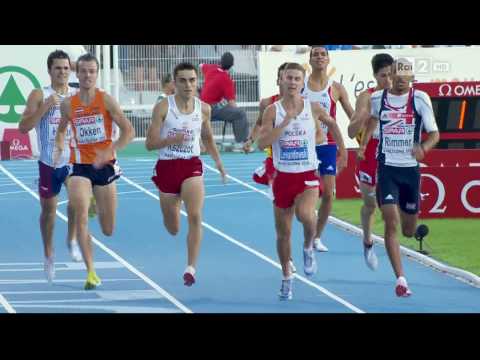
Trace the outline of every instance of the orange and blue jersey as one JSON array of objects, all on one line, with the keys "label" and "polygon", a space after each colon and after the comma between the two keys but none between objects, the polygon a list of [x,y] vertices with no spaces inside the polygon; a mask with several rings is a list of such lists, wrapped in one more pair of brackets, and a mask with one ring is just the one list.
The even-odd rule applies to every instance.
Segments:
[{"label": "orange and blue jersey", "polygon": [[71,97],[71,121],[73,144],[71,151],[70,162],[81,164],[94,164],[96,156],[96,151],[108,148],[112,142],[112,133],[113,123],[112,118],[105,106],[104,97],[105,93],[97,88],[92,103],[88,106],[82,103],[80,97],[80,92]]}]

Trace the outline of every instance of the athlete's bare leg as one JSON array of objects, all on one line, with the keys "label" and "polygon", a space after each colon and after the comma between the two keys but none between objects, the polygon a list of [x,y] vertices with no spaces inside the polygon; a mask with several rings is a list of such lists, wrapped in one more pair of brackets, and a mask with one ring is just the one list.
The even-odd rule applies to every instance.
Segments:
[{"label": "athlete's bare leg", "polygon": [[333,201],[333,195],[335,184],[335,176],[331,175],[325,175],[322,177],[324,188],[322,195],[322,199],[320,207],[318,213],[315,238],[320,238],[326,225],[329,216],[331,212]]},{"label": "athlete's bare leg", "polygon": [[360,182],[360,188],[362,196],[363,202],[361,209],[361,218],[363,233],[363,241],[365,245],[369,245],[373,244],[371,237],[371,230],[373,225],[376,206],[375,187],[370,186],[364,183]]},{"label": "athlete's bare leg", "polygon": [[[67,242],[70,243],[72,242],[76,235],[76,228],[74,216],[74,209],[70,202],[70,200],[67,205],[67,214],[68,218],[67,227]],[[68,177],[65,181],[65,185],[67,189],[67,193],[68,191],[69,182],[69,178]]]},{"label": "athlete's bare leg", "polygon": [[55,222],[57,203],[57,196],[54,196],[50,198],[44,198],[40,197],[41,208],[41,212],[39,220],[44,249],[44,253],[46,258],[50,258],[54,255],[53,244],[53,234]]},{"label": "athlete's bare leg", "polygon": [[293,217],[295,210],[295,206],[285,209],[279,208],[276,206],[274,206],[274,210],[275,224],[277,236],[277,250],[279,258],[282,268],[282,273],[285,278],[291,275],[289,263],[291,258],[291,230]]},{"label": "athlete's bare leg", "polygon": [[76,236],[79,243],[83,258],[88,272],[94,271],[93,256],[90,236],[88,230],[88,209],[92,192],[92,188],[90,180],[84,177],[78,176],[70,176],[70,185],[68,188],[69,201],[74,210],[74,216],[76,228]]},{"label": "athlete's bare leg", "polygon": [[160,204],[163,216],[164,225],[169,233],[174,236],[179,232],[180,224],[180,213],[181,199],[179,195],[173,194],[168,194],[160,192]]},{"label": "athlete's bare leg", "polygon": [[295,200],[295,214],[299,222],[303,223],[304,235],[304,248],[308,249],[312,249],[315,232],[315,224],[316,220],[314,212],[316,203],[318,198],[318,188],[313,188],[305,190],[302,194],[298,195]]},{"label": "athlete's bare leg", "polygon": [[[93,193],[96,200],[96,203],[99,221],[103,234],[110,237],[113,233],[115,225],[116,214],[117,196],[116,184],[117,183],[113,182],[109,184],[104,186],[97,186],[97,185],[93,187]],[[88,200],[87,214],[88,216],[88,209],[90,206],[90,197]]]},{"label": "athlete's bare leg", "polygon": [[188,266],[196,267],[198,257],[202,238],[202,212],[204,201],[204,192],[203,177],[198,176],[186,179],[182,184],[181,193],[181,197],[184,203],[188,219],[188,233],[187,237],[188,259]]},{"label": "athlete's bare leg", "polygon": [[419,214],[413,214],[404,213],[406,212],[400,210],[400,218],[401,222],[402,234],[406,237],[413,237],[415,233],[417,225],[418,215]]},{"label": "athlete's bare leg", "polygon": [[401,260],[400,248],[399,243],[397,237],[397,229],[399,222],[399,215],[398,206],[394,204],[381,205],[381,209],[385,223],[385,231],[384,236],[387,253],[389,257],[391,263],[395,274],[397,278],[404,275]]}]

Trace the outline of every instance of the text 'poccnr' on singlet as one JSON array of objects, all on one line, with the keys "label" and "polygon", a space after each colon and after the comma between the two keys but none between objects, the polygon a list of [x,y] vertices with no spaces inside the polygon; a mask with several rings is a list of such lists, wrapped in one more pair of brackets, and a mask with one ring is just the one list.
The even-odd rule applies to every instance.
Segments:
[{"label": "text 'poccnr' on singlet", "polygon": [[[323,90],[319,91],[315,91],[311,90],[308,86],[309,77],[305,77],[305,81],[303,90],[302,94],[305,98],[311,102],[318,102],[323,109],[334,119],[336,120],[336,103],[333,97],[332,90],[333,92],[333,80],[329,79],[327,85]],[[324,134],[327,134],[327,138],[321,145],[332,144],[336,144],[330,132],[328,132],[328,127],[321,121],[321,127]]]},{"label": "text 'poccnr' on singlet", "polygon": [[[61,118],[60,104],[51,107],[42,117],[35,127],[37,135],[37,140],[40,150],[39,160],[48,166],[53,167],[53,155],[55,147],[55,139]],[[61,167],[69,163],[70,153],[71,129],[69,124],[68,126],[64,142],[64,149],[59,162],[58,167]],[[56,94],[62,102],[66,98],[73,95],[77,92],[77,89],[68,87],[67,94],[59,94],[50,86],[42,88],[43,96],[43,102],[45,102],[51,95]]]},{"label": "text 'poccnr' on singlet", "polygon": [[[278,171],[289,173],[299,173],[317,169],[318,162],[315,149],[316,131],[315,122],[313,118],[310,102],[304,99],[304,106],[302,112],[295,118],[291,121],[287,127],[283,129],[281,136],[272,144],[274,166]],[[284,120],[286,113],[280,101],[275,102],[276,114],[274,123],[274,127],[278,127]]]},{"label": "text 'poccnr' on singlet", "polygon": [[81,103],[80,92],[71,97],[71,112],[72,138],[72,145],[71,162],[82,164],[93,164],[96,157],[96,151],[105,149],[111,145],[112,141],[112,126],[113,122],[110,114],[105,107],[104,98],[104,92],[96,87],[93,101],[89,105]]},{"label": "text 'poccnr' on singlet", "polygon": [[179,111],[175,101],[175,95],[171,95],[167,97],[168,103],[168,111],[162,128],[160,134],[161,139],[177,136],[175,135],[181,132],[184,136],[184,141],[180,144],[173,144],[159,149],[159,159],[165,160],[176,159],[188,159],[200,156],[200,142],[202,123],[202,118],[201,101],[196,97],[194,97],[194,110],[189,114],[184,114]]}]

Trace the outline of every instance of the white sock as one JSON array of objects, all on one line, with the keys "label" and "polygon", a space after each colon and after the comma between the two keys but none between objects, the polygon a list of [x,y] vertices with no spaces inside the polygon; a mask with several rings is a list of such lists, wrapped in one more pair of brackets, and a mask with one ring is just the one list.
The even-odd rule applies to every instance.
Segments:
[{"label": "white sock", "polygon": [[193,275],[195,275],[195,273],[196,271],[194,267],[189,265],[190,266],[187,266],[184,273],[188,273],[187,272]]},{"label": "white sock", "polygon": [[293,274],[290,273],[288,276],[283,276],[283,280],[291,280],[293,278]]}]

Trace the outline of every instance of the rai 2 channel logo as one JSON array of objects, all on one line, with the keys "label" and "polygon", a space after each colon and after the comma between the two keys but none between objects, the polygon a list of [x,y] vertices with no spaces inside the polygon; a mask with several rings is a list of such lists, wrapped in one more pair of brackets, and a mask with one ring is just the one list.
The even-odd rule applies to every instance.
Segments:
[{"label": "rai 2 channel logo", "polygon": [[399,75],[427,75],[437,73],[449,73],[452,69],[451,63],[446,61],[436,60],[430,57],[405,57],[397,60],[396,65],[396,70]]}]

